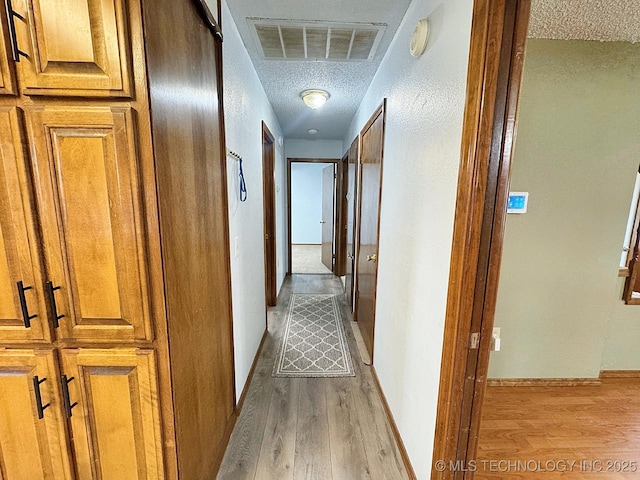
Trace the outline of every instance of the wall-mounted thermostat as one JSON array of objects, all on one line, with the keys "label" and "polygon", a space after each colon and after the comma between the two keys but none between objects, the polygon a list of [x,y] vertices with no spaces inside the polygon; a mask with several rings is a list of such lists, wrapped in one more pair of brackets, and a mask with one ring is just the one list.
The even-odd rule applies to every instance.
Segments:
[{"label": "wall-mounted thermostat", "polygon": [[507,213],[522,214],[527,212],[528,199],[529,193],[527,192],[510,192],[509,195],[507,209]]}]

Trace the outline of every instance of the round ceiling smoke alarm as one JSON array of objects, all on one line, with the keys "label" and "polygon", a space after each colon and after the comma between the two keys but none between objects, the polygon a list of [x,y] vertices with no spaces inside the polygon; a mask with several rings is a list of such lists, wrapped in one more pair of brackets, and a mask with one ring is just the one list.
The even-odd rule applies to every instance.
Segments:
[{"label": "round ceiling smoke alarm", "polygon": [[410,52],[412,56],[417,57],[421,56],[424,52],[426,48],[428,42],[429,34],[429,26],[428,19],[424,18],[417,23],[411,38],[410,47]]}]

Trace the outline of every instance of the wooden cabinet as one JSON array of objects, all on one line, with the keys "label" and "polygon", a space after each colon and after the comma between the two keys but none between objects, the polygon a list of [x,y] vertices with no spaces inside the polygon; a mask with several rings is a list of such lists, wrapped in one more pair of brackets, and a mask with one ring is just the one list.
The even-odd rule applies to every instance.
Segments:
[{"label": "wooden cabinet", "polygon": [[124,0],[13,0],[12,5],[16,15],[13,21],[9,20],[9,28],[15,28],[16,38],[16,48],[22,52],[18,67],[21,88],[24,94],[32,95],[81,96],[127,96],[131,94],[130,75],[130,39]]},{"label": "wooden cabinet", "polygon": [[132,115],[129,108],[88,106],[84,107],[44,107],[27,111],[30,141],[33,147],[33,173],[39,180],[35,183],[48,279],[57,290],[49,293],[51,306],[55,303],[60,327],[55,331],[60,338],[100,341],[121,341],[152,338],[148,301],[147,270],[143,231],[139,168],[134,139]]},{"label": "wooden cabinet", "polygon": [[70,423],[78,474],[79,478],[119,479],[164,479],[158,403],[157,381],[153,351],[132,349],[104,350],[62,350],[62,363],[69,390],[70,406],[77,402],[71,411]]},{"label": "wooden cabinet", "polygon": [[66,440],[64,416],[59,388],[57,371],[52,350],[0,350],[0,479],[9,480],[67,479],[72,477]]},{"label": "wooden cabinet", "polygon": [[[0,14],[0,94],[16,92],[0,98],[0,480],[44,479],[79,480],[139,479],[200,480],[215,478],[235,417],[234,375],[225,154],[221,89],[221,42],[218,27],[207,20],[207,7],[194,0],[13,0],[14,15]],[[20,63],[11,59],[11,45],[20,51]]]}]

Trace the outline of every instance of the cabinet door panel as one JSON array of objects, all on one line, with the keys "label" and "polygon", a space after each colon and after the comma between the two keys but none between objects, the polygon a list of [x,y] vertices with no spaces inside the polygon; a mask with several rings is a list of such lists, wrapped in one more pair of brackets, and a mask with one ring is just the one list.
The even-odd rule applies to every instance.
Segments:
[{"label": "cabinet door panel", "polygon": [[[61,405],[57,374],[52,352],[35,350],[0,350],[0,477],[9,480],[66,479],[72,478],[67,448],[64,421]],[[42,382],[39,386],[43,405],[50,404],[43,412],[43,418],[39,420],[36,405],[34,375]]]},{"label": "cabinet door panel", "polygon": [[66,375],[76,377],[69,384],[70,400],[79,404],[72,410],[71,425],[74,450],[79,478],[85,479],[118,480],[125,479],[164,479],[158,402],[157,381],[153,352],[148,350],[125,349],[107,350],[73,349],[63,351],[63,369]]},{"label": "cabinet door panel", "polygon": [[60,288],[55,294],[58,313],[66,316],[60,320],[59,337],[96,341],[122,341],[152,338],[148,304],[148,288],[143,236],[141,197],[131,113],[128,109],[103,107],[69,108],[48,107],[28,111],[30,132],[35,151],[33,159],[37,179],[35,183],[45,247],[45,257],[49,279]]},{"label": "cabinet door panel", "polygon": [[[47,314],[44,300],[37,248],[39,243],[35,235],[30,195],[30,181],[28,177],[22,147],[22,137],[17,110],[13,108],[0,107],[0,284],[0,342],[9,343],[46,340],[50,338],[47,321]],[[19,280],[26,287],[32,287],[24,292],[24,299],[29,315],[38,315],[30,320],[30,327],[26,328],[17,287]]]},{"label": "cabinet door panel", "polygon": [[14,0],[13,7],[25,20],[16,23],[19,48],[27,54],[19,63],[20,78],[24,93],[31,95],[115,96],[126,96],[130,94],[129,66],[129,37],[123,0]]}]

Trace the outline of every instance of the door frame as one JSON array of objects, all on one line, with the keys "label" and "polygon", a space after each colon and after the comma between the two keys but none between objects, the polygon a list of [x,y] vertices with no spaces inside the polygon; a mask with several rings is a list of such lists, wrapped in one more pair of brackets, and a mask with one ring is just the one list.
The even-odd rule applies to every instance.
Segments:
[{"label": "door frame", "polygon": [[[292,207],[291,184],[291,167],[292,163],[319,163],[336,164],[337,168],[337,180],[341,177],[341,159],[333,158],[287,158],[287,170],[286,174],[287,194],[287,246],[288,250],[287,269],[286,275],[292,275]],[[334,215],[334,232],[337,232],[338,222],[338,215]],[[339,199],[339,182],[336,181],[335,199]],[[339,247],[336,243],[337,235],[334,235],[334,248],[337,253]]]},{"label": "door frame", "polygon": [[[351,279],[345,279],[345,292],[347,292],[347,285],[351,290],[351,298],[349,304],[349,308],[352,313],[354,321],[357,321],[355,313],[356,270],[356,265],[359,227],[358,210],[359,184],[360,158],[360,136],[359,132],[350,145],[346,155],[347,162],[344,166],[345,170],[344,179],[345,185],[345,219],[346,227],[348,230],[349,201],[346,196],[349,192],[349,167],[352,162],[354,166],[354,175],[353,206],[352,210],[353,220],[352,232],[353,252],[353,257],[349,260],[348,253],[348,231],[345,234],[345,277],[348,271],[348,263],[351,262]],[[354,149],[356,154],[353,163],[351,156]]]},{"label": "door frame", "polygon": [[275,180],[275,139],[264,121],[262,121],[262,155],[263,177],[263,215],[264,237],[264,261],[265,283],[265,295],[266,307],[277,305],[277,274],[276,241],[276,203]]},{"label": "door frame", "polygon": [[[515,139],[517,113],[531,0],[476,0],[474,4],[466,102],[463,128],[461,165],[459,174],[446,315],[431,478],[435,480],[474,479],[473,469],[465,468],[476,456],[478,436],[488,369],[506,216],[512,150]],[[438,461],[444,461],[446,466],[460,464],[458,471],[436,467]]]}]

